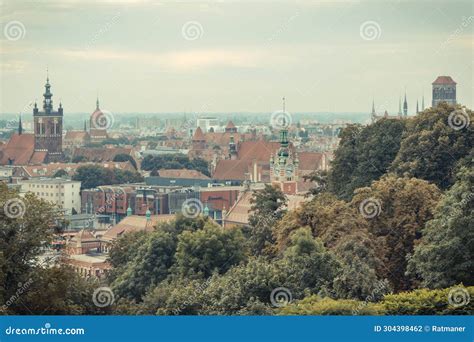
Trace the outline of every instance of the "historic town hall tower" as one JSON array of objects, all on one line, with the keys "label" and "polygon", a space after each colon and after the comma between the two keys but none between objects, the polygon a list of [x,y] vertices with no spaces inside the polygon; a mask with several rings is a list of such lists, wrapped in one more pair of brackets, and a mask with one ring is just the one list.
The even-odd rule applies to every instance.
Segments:
[{"label": "historic town hall tower", "polygon": [[35,154],[44,154],[45,161],[50,162],[60,161],[63,157],[62,146],[63,113],[61,102],[57,111],[53,110],[52,94],[50,90],[51,86],[49,82],[49,77],[47,77],[43,103],[43,111],[39,111],[36,102],[33,111],[34,122]]}]

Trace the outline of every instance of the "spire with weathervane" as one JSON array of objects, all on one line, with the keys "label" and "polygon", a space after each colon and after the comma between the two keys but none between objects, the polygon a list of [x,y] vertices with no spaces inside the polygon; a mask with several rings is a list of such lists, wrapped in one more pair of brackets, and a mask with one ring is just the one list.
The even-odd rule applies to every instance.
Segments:
[{"label": "spire with weathervane", "polygon": [[19,119],[18,134],[19,135],[21,135],[23,131],[22,124],[21,114],[20,112]]},{"label": "spire with weathervane", "polygon": [[50,114],[53,110],[52,98],[53,94],[51,92],[51,86],[49,82],[49,73],[47,69],[47,78],[45,86],[45,93],[43,94],[44,98],[43,103],[43,108],[46,114]]},{"label": "spire with weathervane", "polygon": [[408,108],[407,101],[406,91],[405,90],[405,94],[403,106],[403,110],[404,116],[407,116],[408,112]]}]

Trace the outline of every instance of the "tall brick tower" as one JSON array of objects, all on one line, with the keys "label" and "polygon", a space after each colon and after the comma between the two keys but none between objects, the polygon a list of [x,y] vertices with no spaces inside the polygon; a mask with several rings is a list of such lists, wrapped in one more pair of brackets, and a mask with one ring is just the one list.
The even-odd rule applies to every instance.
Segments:
[{"label": "tall brick tower", "polygon": [[432,105],[433,107],[437,106],[439,102],[446,102],[451,105],[456,105],[456,82],[449,76],[438,76],[436,80],[432,84],[433,89],[432,92]]},{"label": "tall brick tower", "polygon": [[50,90],[51,86],[49,82],[49,77],[47,77],[43,102],[43,111],[39,111],[36,102],[33,110],[34,124],[35,147],[35,152],[46,154],[45,161],[50,162],[60,161],[63,157],[62,146],[63,113],[63,109],[60,102],[57,112],[53,110],[52,94]]}]

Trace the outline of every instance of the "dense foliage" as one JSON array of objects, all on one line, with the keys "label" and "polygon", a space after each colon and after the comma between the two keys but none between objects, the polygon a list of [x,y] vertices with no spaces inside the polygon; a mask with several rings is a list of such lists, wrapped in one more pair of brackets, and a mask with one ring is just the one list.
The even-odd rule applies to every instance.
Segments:
[{"label": "dense foliage", "polygon": [[99,165],[85,165],[78,168],[72,179],[77,181],[81,181],[81,189],[88,189],[103,185],[107,185],[142,182],[143,178],[140,173],[132,171],[126,170],[105,168]]},{"label": "dense foliage", "polygon": [[141,167],[142,170],[152,171],[152,175],[157,175],[157,171],[160,169],[182,169],[195,170],[199,171],[205,175],[210,176],[209,166],[207,162],[200,158],[189,159],[186,155],[180,154],[166,154],[164,155],[158,155],[156,156],[148,155],[142,160]]}]

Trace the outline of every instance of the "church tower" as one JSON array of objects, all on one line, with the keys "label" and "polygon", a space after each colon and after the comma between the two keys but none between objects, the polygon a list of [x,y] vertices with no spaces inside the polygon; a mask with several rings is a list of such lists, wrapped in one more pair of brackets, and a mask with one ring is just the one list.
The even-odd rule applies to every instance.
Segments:
[{"label": "church tower", "polygon": [[[299,161],[297,155],[293,155],[289,147],[287,122],[284,121],[280,133],[280,148],[275,154],[271,156],[270,163],[270,179],[272,184],[277,186],[286,194],[297,194],[297,189],[298,173]],[[285,98],[283,98],[283,113],[285,113]]]},{"label": "church tower", "polygon": [[36,101],[33,109],[35,146],[34,144],[35,152],[45,152],[46,156],[45,161],[50,162],[54,162],[62,160],[63,156],[62,147],[63,112],[62,104],[60,103],[57,111],[54,111],[52,97],[50,81],[48,75],[46,80],[43,104],[43,111],[39,111]]},{"label": "church tower", "polygon": [[445,102],[453,106],[457,104],[456,97],[456,82],[449,76],[438,76],[436,80],[432,84],[432,106],[435,107],[441,102]]},{"label": "church tower", "polygon": [[407,116],[408,112],[408,107],[407,102],[406,91],[405,94],[403,106],[403,112],[404,116]]}]

